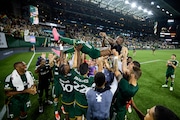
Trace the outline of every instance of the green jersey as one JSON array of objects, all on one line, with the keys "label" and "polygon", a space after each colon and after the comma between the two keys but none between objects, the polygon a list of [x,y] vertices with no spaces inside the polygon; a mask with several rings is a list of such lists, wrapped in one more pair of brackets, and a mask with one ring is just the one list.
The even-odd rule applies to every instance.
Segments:
[{"label": "green jersey", "polygon": [[83,108],[87,108],[87,101],[85,93],[88,87],[91,87],[94,81],[94,77],[85,77],[81,75],[80,74],[79,72],[75,71],[74,80],[75,97],[76,104],[81,107]]},{"label": "green jersey", "polygon": [[138,85],[134,86],[131,84],[129,84],[129,83],[126,79],[122,78],[119,83],[119,88],[118,90],[116,102],[115,101],[114,107],[117,113],[116,120],[123,120],[125,119],[126,111],[126,102],[130,100],[132,96],[133,97],[135,95],[138,90]]},{"label": "green jersey", "polygon": [[[27,93],[23,93],[25,94],[20,94],[14,95],[11,99],[11,101],[14,101],[15,99],[23,103],[30,101],[29,100],[29,94]],[[5,80],[5,86],[4,87],[5,91],[11,90],[12,91],[18,91],[15,89],[17,88],[13,86],[12,80],[14,80],[14,79],[11,75],[11,78],[9,75],[9,78]],[[20,75],[22,82],[23,80],[24,89],[27,89],[28,88],[28,84],[27,79],[25,74],[21,75]]]},{"label": "green jersey", "polygon": [[129,101],[131,98],[132,97],[135,95],[138,90],[139,86],[138,88],[138,84],[137,86],[132,86],[134,85],[130,84],[129,83],[126,79],[122,78],[119,83],[119,89],[117,95],[117,99],[115,105],[116,106],[117,106],[116,110],[119,110],[126,105],[126,101]]},{"label": "green jersey", "polygon": [[[82,44],[83,48],[82,46],[81,52],[82,52],[89,55],[91,58],[95,59],[99,57],[100,57],[100,50],[99,50],[95,48],[91,45],[90,44],[85,42],[81,40],[72,39],[64,37],[61,37],[61,39],[62,41],[71,45],[77,45]],[[74,52],[74,47],[73,47],[69,49],[64,51],[66,53],[70,53]]]},{"label": "green jersey", "polygon": [[[174,74],[175,69],[174,68],[174,67],[173,68],[171,64],[168,64],[166,74]],[[170,60],[170,63],[171,61],[173,65],[176,66],[178,66],[178,61],[176,60]]]},{"label": "green jersey", "polygon": [[62,101],[63,104],[67,104],[68,105],[73,104],[74,100],[74,93],[73,82],[74,80],[72,76],[73,75],[72,71],[73,72],[72,68],[69,73],[67,75],[63,75],[59,74],[59,76],[55,78],[56,80],[54,81],[58,81],[61,87],[62,88],[57,88],[60,89],[61,89],[62,97],[61,101]]}]

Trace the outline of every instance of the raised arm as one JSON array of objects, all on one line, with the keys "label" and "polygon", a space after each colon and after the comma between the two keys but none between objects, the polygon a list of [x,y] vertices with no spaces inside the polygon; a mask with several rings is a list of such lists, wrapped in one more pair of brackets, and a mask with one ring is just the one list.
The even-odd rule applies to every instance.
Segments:
[{"label": "raised arm", "polygon": [[104,38],[110,43],[108,44],[114,45],[116,43],[115,40],[110,37],[109,38],[105,32],[100,32],[99,35]]},{"label": "raised arm", "polygon": [[127,61],[128,49],[127,48],[123,46],[122,51],[122,59],[123,57],[122,64],[122,69],[123,73],[126,73],[130,71],[127,69]]}]

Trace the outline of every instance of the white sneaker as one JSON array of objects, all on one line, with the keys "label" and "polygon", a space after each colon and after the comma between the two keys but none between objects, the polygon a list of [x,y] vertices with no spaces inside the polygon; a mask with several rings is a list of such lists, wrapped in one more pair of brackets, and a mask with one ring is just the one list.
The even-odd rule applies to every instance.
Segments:
[{"label": "white sneaker", "polygon": [[173,87],[170,87],[170,91],[173,91]]},{"label": "white sneaker", "polygon": [[169,85],[165,84],[161,86],[164,88],[167,88],[168,86]]},{"label": "white sneaker", "polygon": [[43,113],[43,106],[39,106],[39,113]]}]

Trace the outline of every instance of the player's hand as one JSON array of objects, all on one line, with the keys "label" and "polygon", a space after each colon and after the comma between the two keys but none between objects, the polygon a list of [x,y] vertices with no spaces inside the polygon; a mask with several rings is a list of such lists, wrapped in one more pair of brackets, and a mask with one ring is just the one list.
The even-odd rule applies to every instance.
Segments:
[{"label": "player's hand", "polygon": [[122,47],[122,53],[123,57],[127,57],[128,53],[128,51],[127,47]]},{"label": "player's hand", "polygon": [[42,53],[41,57],[45,59],[46,57],[46,53]]},{"label": "player's hand", "polygon": [[105,32],[101,32],[98,34],[102,37],[106,37],[107,36]]},{"label": "player's hand", "polygon": [[33,86],[29,88],[24,90],[25,93],[28,93],[34,95],[37,93],[36,86]]},{"label": "player's hand", "polygon": [[81,44],[78,45],[74,48],[78,51],[80,51],[82,49],[83,45]]}]

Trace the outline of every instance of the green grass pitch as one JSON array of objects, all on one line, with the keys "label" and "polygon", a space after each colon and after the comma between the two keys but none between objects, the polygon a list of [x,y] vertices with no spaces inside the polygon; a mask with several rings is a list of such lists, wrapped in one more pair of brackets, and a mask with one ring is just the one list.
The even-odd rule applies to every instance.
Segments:
[{"label": "green grass pitch", "polygon": [[[163,105],[169,108],[173,111],[180,117],[180,106],[179,102],[180,98],[180,69],[179,65],[176,69],[176,75],[174,87],[174,91],[172,92],[169,91],[169,88],[161,88],[161,86],[165,81],[166,63],[173,53],[177,55],[177,60],[180,61],[180,50],[157,50],[155,51],[155,55],[153,55],[151,50],[137,50],[136,52],[136,56],[133,56],[133,53],[130,49],[129,54],[129,56],[132,56],[134,60],[136,60],[143,64],[141,64],[141,68],[143,73],[141,77],[138,81],[139,86],[139,90],[136,95],[135,94],[134,100],[138,108],[144,113],[146,113],[147,109],[150,108],[155,105]],[[5,97],[3,88],[4,84],[4,81],[7,75],[11,73],[13,69],[13,63],[17,61],[25,61],[27,64],[31,58],[33,54],[32,52],[27,52],[29,53],[24,53],[16,54],[3,60],[0,60],[0,66],[1,70],[0,75],[0,111],[4,105],[4,101]],[[38,95],[36,94],[35,96],[31,95],[31,99],[32,105],[28,112],[28,116],[27,120],[54,120],[54,109],[53,105],[46,105],[44,108],[44,113],[40,114],[39,112],[38,114]],[[28,70],[32,71],[34,73],[35,66],[37,58],[42,53],[37,53],[32,61]],[[127,113],[129,120],[138,120],[138,116],[136,114],[134,110],[133,110],[131,114]],[[37,76],[35,73],[34,75],[37,80]],[[6,118],[6,114],[3,119],[5,120]]]}]

